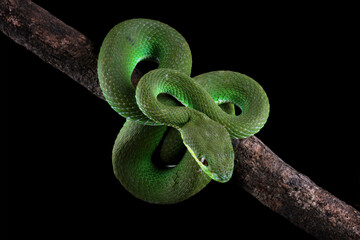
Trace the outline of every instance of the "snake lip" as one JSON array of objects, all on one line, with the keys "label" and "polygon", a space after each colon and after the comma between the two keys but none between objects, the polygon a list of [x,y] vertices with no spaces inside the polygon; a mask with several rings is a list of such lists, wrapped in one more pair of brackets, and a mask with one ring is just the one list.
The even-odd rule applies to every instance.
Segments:
[{"label": "snake lip", "polygon": [[213,173],[214,179],[215,180],[218,182],[223,183],[227,182],[231,179],[232,175],[232,172],[228,173],[219,175]]},{"label": "snake lip", "polygon": [[229,181],[230,180],[232,176],[232,172],[223,174],[216,174],[215,172],[208,168],[207,170],[210,174],[212,179],[216,181],[221,183],[225,183]]}]

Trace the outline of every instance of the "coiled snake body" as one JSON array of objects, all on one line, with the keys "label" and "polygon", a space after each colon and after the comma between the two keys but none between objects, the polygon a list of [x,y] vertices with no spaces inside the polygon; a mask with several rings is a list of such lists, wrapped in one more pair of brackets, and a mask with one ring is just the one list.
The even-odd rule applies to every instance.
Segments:
[{"label": "coiled snake body", "polygon": [[[190,48],[182,35],[166,24],[154,20],[144,19],[133,19],[122,22],[114,27],[107,35],[101,47],[98,60],[98,75],[101,88],[106,99],[113,109],[127,119],[116,140],[113,150],[113,165],[115,174],[123,186],[136,197],[149,202],[163,204],[176,203],[184,200],[198,192],[208,184],[211,179],[221,182],[226,182],[231,178],[234,165],[234,155],[231,138],[243,138],[251,136],[260,130],[266,122],[269,112],[268,98],[260,85],[252,79],[242,74],[229,71],[218,71],[206,73],[192,78],[190,77],[192,62]],[[131,76],[137,64],[145,59],[159,63],[158,69],[149,72],[142,77],[135,89],[131,82]],[[242,109],[240,116],[234,116],[234,104]]]}]

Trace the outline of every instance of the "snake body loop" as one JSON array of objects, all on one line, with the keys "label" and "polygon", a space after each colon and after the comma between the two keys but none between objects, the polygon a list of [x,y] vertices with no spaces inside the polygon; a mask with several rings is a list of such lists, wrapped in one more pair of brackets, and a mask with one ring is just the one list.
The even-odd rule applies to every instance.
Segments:
[{"label": "snake body loop", "polygon": [[[211,179],[221,182],[226,182],[231,178],[234,165],[234,154],[230,138],[246,138],[256,133],[265,125],[269,112],[269,104],[266,94],[259,84],[252,79],[242,74],[230,71],[218,71],[206,73],[193,78],[190,77],[192,62],[190,49],[184,38],[175,30],[169,26],[158,21],[146,19],[131,19],[116,25],[107,35],[101,47],[98,63],[98,74],[101,88],[106,99],[113,109],[127,119],[116,140],[113,150],[113,165],[115,174],[125,188],[135,196],[148,202],[166,204],[180,202],[194,195],[207,185]],[[144,59],[158,62],[159,67],[143,76],[135,89],[131,82],[131,76],[137,64]],[[242,109],[242,113],[238,116],[234,115],[233,103]],[[159,161],[164,164],[159,167]]]},{"label": "snake body loop", "polygon": [[132,19],[121,23],[115,26],[107,35],[103,43],[99,54],[98,65],[98,75],[102,91],[106,99],[113,109],[119,113],[123,117],[138,121],[140,123],[154,124],[142,113],[136,103],[135,94],[135,90],[131,82],[131,76],[136,65],[143,60],[151,60],[159,63],[159,68],[167,68],[181,71],[189,76],[191,72],[192,60],[190,49],[184,38],[175,30],[167,25],[157,21],[142,19]]}]

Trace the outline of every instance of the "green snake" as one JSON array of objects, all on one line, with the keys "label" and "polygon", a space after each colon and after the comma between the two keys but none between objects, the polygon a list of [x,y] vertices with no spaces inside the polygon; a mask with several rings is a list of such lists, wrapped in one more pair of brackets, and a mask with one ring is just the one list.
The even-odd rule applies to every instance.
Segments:
[{"label": "green snake", "polygon": [[[98,76],[102,92],[110,106],[126,120],[116,139],[113,149],[112,158],[114,173],[124,187],[136,197],[148,202],[162,204],[176,203],[191,197],[205,187],[212,179],[219,182],[228,182],[232,175],[234,166],[234,152],[231,139],[249,137],[256,133],[264,126],[269,114],[269,104],[267,96],[262,87],[248,76],[233,71],[214,71],[191,78],[192,58],[190,48],[183,36],[171,27],[156,20],[144,19],[131,19],[117,24],[106,36],[102,44],[98,59]],[[154,61],[159,64],[157,69],[150,71],[143,76],[135,88],[130,79],[137,64],[144,60]],[[241,109],[241,115],[235,115],[234,104]]]}]

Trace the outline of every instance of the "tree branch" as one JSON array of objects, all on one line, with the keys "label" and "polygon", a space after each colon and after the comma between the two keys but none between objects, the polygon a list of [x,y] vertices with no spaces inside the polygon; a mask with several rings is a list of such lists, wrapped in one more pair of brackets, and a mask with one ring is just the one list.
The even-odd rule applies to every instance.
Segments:
[{"label": "tree branch", "polygon": [[[269,208],[288,219],[292,223],[316,237],[322,239],[360,239],[360,213],[353,208],[318,186],[307,177],[300,173],[284,162],[256,137],[254,136],[243,140],[233,140],[236,158],[235,163],[235,176],[238,184]],[[0,28],[3,33],[38,56],[43,60],[63,72],[86,88],[99,98],[104,99],[101,92],[97,78],[96,68],[97,64],[97,56],[94,50],[93,43],[82,34],[64,23],[37,5],[28,0],[1,0],[0,5]],[[133,78],[134,83],[141,77],[140,76],[137,71]]]},{"label": "tree branch", "polygon": [[330,193],[318,186],[306,176],[300,173],[284,162],[263,143],[254,136],[249,138],[240,140],[233,140],[235,152],[235,174],[238,184],[269,208],[283,216],[297,226],[314,236],[320,239],[359,239],[360,235],[360,215],[358,211],[349,205],[338,199]]},{"label": "tree branch", "polygon": [[104,99],[97,78],[97,56],[94,51],[93,43],[82,34],[64,23],[39,6],[27,0],[2,0],[0,3],[0,28],[3,33],[38,56],[44,61],[63,72],[97,96]]}]

